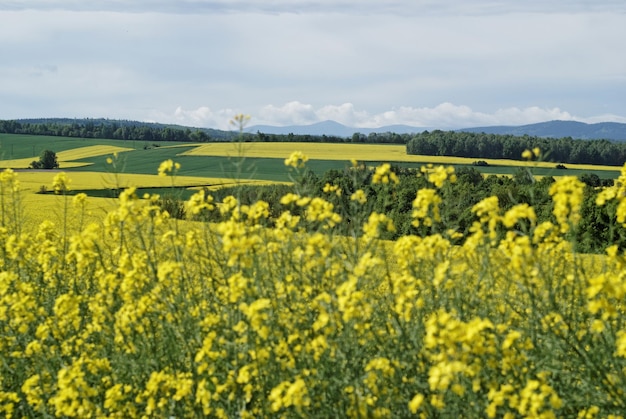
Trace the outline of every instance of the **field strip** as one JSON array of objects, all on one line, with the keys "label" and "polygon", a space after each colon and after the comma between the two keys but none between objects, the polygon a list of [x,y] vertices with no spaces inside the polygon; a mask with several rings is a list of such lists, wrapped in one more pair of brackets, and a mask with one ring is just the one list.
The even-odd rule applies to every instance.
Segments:
[{"label": "field strip", "polygon": [[[216,143],[204,144],[180,154],[182,156],[202,156],[235,157],[239,155],[239,146],[244,156],[252,158],[286,158],[294,151],[300,151],[313,160],[330,160],[349,161],[353,159],[360,161],[372,161],[444,164],[471,165],[478,160],[482,160],[493,166],[511,166],[526,167],[555,168],[556,163],[550,162],[534,162],[500,159],[490,159],[441,156],[407,155],[405,145],[353,144],[321,143],[266,143],[257,142],[253,143]],[[564,164],[568,169],[620,171],[621,167],[581,164]]]},{"label": "field strip", "polygon": [[[59,195],[39,194],[29,194],[23,194],[21,201],[22,210],[21,214],[24,218],[26,228],[33,228],[40,225],[45,220],[51,221],[58,225],[62,225],[64,217],[63,209],[65,197]],[[84,223],[93,222],[98,224],[102,223],[105,214],[113,210],[119,206],[119,200],[112,198],[93,198],[89,197],[86,201],[86,210]],[[71,197],[69,197],[70,201],[70,217],[68,221],[73,228],[78,227],[74,224],[78,221],[76,211],[71,204]]]},{"label": "field strip", "polygon": [[[118,174],[86,171],[66,173],[70,181],[69,188],[73,190],[90,189],[101,189],[124,188],[132,186],[147,188],[158,187],[171,187],[174,180],[174,186],[185,187],[199,187],[203,185],[210,187],[230,186],[236,184],[263,184],[274,183],[265,180],[237,182],[231,178],[196,177],[190,176],[162,177],[157,175],[139,174]],[[58,171],[24,171],[17,174],[23,191],[39,191],[43,185],[51,191],[53,178]]]},{"label": "field strip", "polygon": [[[134,149],[122,147],[106,145],[95,145],[93,146],[79,147],[74,149],[63,151],[57,153],[57,160],[59,163],[61,169],[68,168],[72,168],[89,166],[91,163],[74,162],[76,160],[118,153],[135,150]],[[30,157],[26,158],[5,160],[0,160],[0,168],[5,168],[24,169],[29,167],[32,162],[38,160],[40,157]]]},{"label": "field strip", "polygon": [[[29,168],[31,163],[38,160],[38,156],[37,158],[30,157],[30,158],[15,159],[7,160],[0,160],[0,169],[4,169],[8,168],[15,169],[25,169]],[[70,168],[85,167],[91,165],[91,163],[78,162],[60,161],[58,160],[61,168]]]},{"label": "field strip", "polygon": [[57,159],[61,162],[66,162],[105,155],[110,155],[127,151],[132,151],[135,149],[108,145],[95,145],[93,146],[87,146],[64,151],[57,153]]}]

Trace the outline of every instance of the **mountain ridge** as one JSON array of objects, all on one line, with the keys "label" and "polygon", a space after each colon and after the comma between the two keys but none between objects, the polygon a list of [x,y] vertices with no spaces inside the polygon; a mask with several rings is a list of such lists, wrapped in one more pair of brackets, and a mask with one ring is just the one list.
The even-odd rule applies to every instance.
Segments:
[{"label": "mountain ridge", "polygon": [[538,123],[515,126],[510,125],[475,127],[456,129],[445,129],[429,127],[418,127],[398,124],[373,128],[358,128],[346,126],[335,121],[324,121],[307,125],[276,126],[266,125],[257,125],[249,127],[246,131],[252,133],[260,132],[266,134],[287,135],[291,133],[295,135],[329,135],[349,137],[356,133],[367,135],[371,133],[382,133],[391,132],[399,134],[409,134],[435,130],[465,132],[521,136],[525,135],[549,138],[559,138],[570,137],[574,139],[603,139],[617,141],[626,141],[626,123],[604,122],[590,124],[577,121],[554,120]]},{"label": "mountain ridge", "polygon": [[526,135],[549,138],[559,138],[570,137],[576,139],[603,139],[621,141],[626,141],[626,124],[614,122],[603,122],[590,124],[578,121],[572,121],[555,120],[545,122],[515,126],[496,126],[478,127],[461,129],[455,131],[480,133],[522,136]]},{"label": "mountain ridge", "polygon": [[399,124],[384,126],[376,128],[357,128],[348,126],[332,120],[328,120],[306,125],[277,126],[269,125],[257,125],[246,128],[246,132],[254,133],[259,132],[266,134],[287,135],[291,133],[295,135],[328,135],[344,137],[350,137],[356,133],[368,135],[371,133],[382,133],[391,132],[399,134],[406,134],[417,133],[432,129],[425,127],[417,127]]}]

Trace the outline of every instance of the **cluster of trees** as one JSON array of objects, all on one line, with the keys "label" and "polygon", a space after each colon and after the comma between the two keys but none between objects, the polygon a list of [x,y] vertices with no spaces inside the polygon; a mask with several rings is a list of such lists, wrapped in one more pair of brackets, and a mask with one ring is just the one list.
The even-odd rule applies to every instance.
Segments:
[{"label": "cluster of trees", "polygon": [[[373,170],[363,167],[359,169],[331,170],[319,177],[308,171],[295,186],[285,185],[240,186],[209,192],[218,202],[231,195],[236,197],[244,204],[251,204],[259,200],[269,202],[272,217],[277,218],[286,208],[279,202],[287,192],[297,192],[310,197],[319,196],[333,203],[336,211],[342,216],[343,222],[335,228],[338,233],[354,236],[361,233],[361,227],[371,212],[384,213],[393,220],[397,231],[384,233],[383,238],[394,239],[407,234],[427,234],[432,230],[423,226],[417,228],[412,225],[412,204],[419,189],[432,186],[417,170],[395,167],[400,183],[396,185],[371,184]],[[445,185],[439,192],[442,198],[441,215],[442,221],[433,226],[434,231],[444,232],[452,228],[466,236],[476,217],[470,210],[476,203],[490,196],[497,196],[503,212],[517,204],[526,203],[533,206],[537,215],[537,224],[547,220],[556,223],[553,213],[553,203],[548,190],[555,179],[547,176],[536,182],[528,169],[519,169],[512,177],[496,176],[483,177],[479,171],[472,167],[464,167],[457,170],[457,182]],[[615,220],[616,202],[608,203],[604,208],[595,205],[600,186],[611,186],[614,180],[602,180],[593,174],[585,174],[579,178],[586,185],[580,223],[572,233],[577,252],[603,253],[606,247],[617,243],[621,249],[626,249],[626,232]],[[357,189],[363,189],[368,201],[362,206],[349,198]],[[326,184],[338,186],[342,192],[340,196],[323,191]],[[219,211],[214,211],[205,218],[212,221],[221,221]],[[296,215],[302,215],[302,209],[295,206],[289,209]]]},{"label": "cluster of trees", "polygon": [[557,139],[528,136],[521,136],[445,131],[436,130],[431,132],[426,131],[415,135],[407,142],[407,154],[503,159],[519,160],[524,150],[540,148],[543,155],[543,160],[561,163],[610,165],[621,166],[626,160],[626,143],[613,142],[606,140],[575,140],[569,137]]},{"label": "cluster of trees", "polygon": [[59,168],[59,165],[56,153],[50,150],[43,150],[40,156],[39,160],[35,160],[30,163],[30,168],[35,169],[45,169],[47,170]]}]

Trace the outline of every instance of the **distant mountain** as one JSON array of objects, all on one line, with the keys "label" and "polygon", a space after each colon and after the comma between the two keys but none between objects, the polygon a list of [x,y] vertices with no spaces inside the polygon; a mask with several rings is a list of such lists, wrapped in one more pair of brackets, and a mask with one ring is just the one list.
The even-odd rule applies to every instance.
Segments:
[{"label": "distant mountain", "polygon": [[590,124],[574,121],[566,121],[556,120],[547,122],[518,126],[497,126],[479,127],[460,129],[455,131],[480,133],[510,135],[521,136],[526,135],[547,138],[559,138],[570,137],[576,139],[603,139],[621,141],[626,141],[626,124],[622,123],[608,122]]},{"label": "distant mountain", "polygon": [[[564,121],[557,120],[546,122],[517,126],[494,126],[463,128],[454,131],[522,136],[527,135],[531,136],[557,138],[570,137],[576,139],[602,139],[622,141],[626,141],[626,124],[622,123],[608,122],[590,124],[574,121]],[[436,128],[417,127],[405,125],[392,125],[375,128],[360,128],[350,127],[331,120],[308,125],[277,126],[259,125],[249,127],[245,130],[252,134],[259,132],[267,134],[286,135],[290,133],[297,135],[314,135],[319,136],[323,135],[343,137],[350,137],[355,133],[365,134],[390,132],[401,134],[421,133],[426,130],[430,131]]]},{"label": "distant mountain", "polygon": [[285,135],[292,133],[295,135],[312,135],[319,136],[323,135],[343,137],[350,137],[355,133],[359,133],[367,135],[371,133],[380,133],[391,132],[399,134],[414,133],[419,133],[429,129],[422,127],[414,127],[406,125],[393,125],[376,128],[360,128],[350,127],[334,121],[329,120],[307,125],[278,126],[264,125],[257,125],[246,128],[246,131],[253,134],[259,132],[266,134]]}]

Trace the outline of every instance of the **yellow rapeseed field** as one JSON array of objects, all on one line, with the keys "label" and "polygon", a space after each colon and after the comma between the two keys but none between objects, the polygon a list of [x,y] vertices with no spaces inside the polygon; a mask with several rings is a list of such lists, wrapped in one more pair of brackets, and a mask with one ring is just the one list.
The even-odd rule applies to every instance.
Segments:
[{"label": "yellow rapeseed field", "polygon": [[[568,234],[581,215],[584,185],[574,177],[561,177],[550,186],[554,221],[538,223],[534,208],[522,203],[504,212],[495,195],[472,206],[474,221],[461,246],[452,245],[460,232],[436,230],[442,188],[457,180],[453,168],[440,166],[425,171],[429,186],[416,191],[409,219],[422,230],[391,242],[380,242],[380,233],[396,228],[386,214],[372,212],[367,196],[355,192],[347,196],[333,184],[326,187],[327,198],[288,194],[282,197],[280,216],[271,218],[267,201],[245,205],[228,196],[218,208],[204,189],[185,202],[188,221],[173,220],[154,197],[142,199],[131,186],[112,201],[65,195],[70,184],[65,173],[55,173],[50,187],[59,194],[36,200],[42,217],[35,219],[27,209],[33,194],[21,190],[21,175],[9,170],[0,173],[0,413],[3,417],[116,418],[396,417],[577,418],[623,418],[626,407],[626,254],[615,246],[609,246],[604,256],[593,258],[575,253]],[[616,200],[618,228],[626,228],[626,165],[616,185],[601,192],[597,206]],[[370,179],[392,195],[398,178],[388,163],[377,168]],[[284,161],[294,169],[303,169],[308,157],[300,151]],[[157,170],[166,179],[180,167],[168,159]],[[337,236],[336,226],[342,223],[351,230],[348,236]],[[335,205],[348,205],[342,213]]]},{"label": "yellow rapeseed field", "polygon": [[57,153],[57,159],[61,162],[70,162],[70,161],[99,156],[110,155],[134,150],[135,149],[108,145],[95,145],[91,146],[81,147],[63,151]]},{"label": "yellow rapeseed field", "polygon": [[[70,188],[74,190],[124,188],[131,186],[148,188],[153,187],[168,187],[173,186],[182,187],[204,185],[215,188],[236,184],[265,184],[265,181],[253,181],[237,182],[231,178],[196,177],[190,176],[164,177],[156,175],[123,173],[116,174],[112,173],[81,171],[67,173],[70,183]],[[26,191],[39,191],[43,185],[50,191],[53,175],[59,171],[25,171],[18,172],[22,189]]]}]

